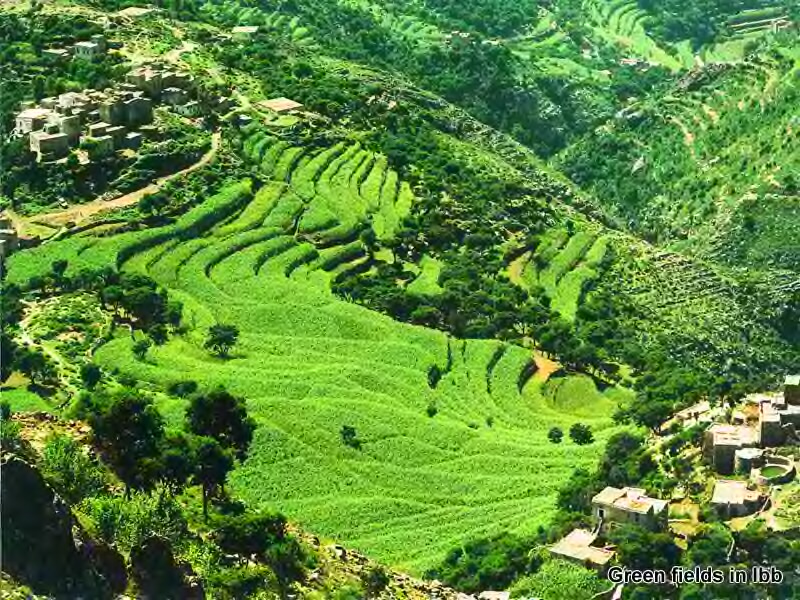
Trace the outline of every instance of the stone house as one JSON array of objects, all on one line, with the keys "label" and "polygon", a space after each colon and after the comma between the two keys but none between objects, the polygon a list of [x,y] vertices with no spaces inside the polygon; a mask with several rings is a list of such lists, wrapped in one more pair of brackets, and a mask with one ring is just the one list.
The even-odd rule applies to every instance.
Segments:
[{"label": "stone house", "polygon": [[758,435],[754,428],[743,425],[735,425],[723,423],[715,423],[704,433],[703,448],[703,453],[706,459],[719,474],[732,474],[735,469],[737,451],[744,448],[758,446]]},{"label": "stone house", "polygon": [[200,115],[201,111],[201,105],[196,101],[189,101],[187,103],[175,106],[174,108],[177,113],[183,116],[192,118]]},{"label": "stone house", "polygon": [[86,60],[93,60],[100,56],[104,53],[103,47],[95,41],[83,41],[75,44],[73,48],[75,58]]},{"label": "stone house", "polygon": [[237,26],[232,28],[231,33],[234,40],[241,41],[248,41],[258,32],[259,28],[258,26]]},{"label": "stone house", "polygon": [[280,97],[259,102],[258,105],[278,113],[288,112],[302,108],[302,104],[290,99],[284,97]]},{"label": "stone house", "polygon": [[711,504],[723,518],[729,519],[749,515],[759,510],[764,502],[764,498],[758,491],[749,489],[747,482],[736,480],[716,480],[711,500]]},{"label": "stone house", "polygon": [[20,112],[16,116],[15,133],[20,136],[43,129],[44,127],[52,117],[53,111],[49,109],[41,108],[30,108]]},{"label": "stone house", "polygon": [[792,375],[785,378],[783,391],[779,394],[764,395],[758,396],[759,406],[759,442],[762,447],[774,447],[789,444],[800,444],[800,376]]},{"label": "stone house", "polygon": [[69,151],[69,140],[66,134],[59,132],[51,132],[43,130],[41,131],[35,131],[30,133],[30,147],[31,151],[36,152],[40,160],[44,158],[50,160],[60,158],[66,155]]},{"label": "stone house", "polygon": [[168,87],[163,90],[161,98],[164,104],[175,106],[176,105],[185,104],[189,99],[189,95],[187,91],[181,88],[175,87]]},{"label": "stone house", "polygon": [[597,533],[582,529],[575,529],[566,536],[550,547],[551,554],[586,567],[591,568],[603,573],[616,553],[608,547],[597,547],[593,545],[597,537]]},{"label": "stone house", "polygon": [[592,511],[595,518],[602,524],[635,524],[654,531],[666,529],[668,514],[668,502],[664,500],[648,497],[643,489],[626,487],[621,489],[609,486],[592,498]]}]

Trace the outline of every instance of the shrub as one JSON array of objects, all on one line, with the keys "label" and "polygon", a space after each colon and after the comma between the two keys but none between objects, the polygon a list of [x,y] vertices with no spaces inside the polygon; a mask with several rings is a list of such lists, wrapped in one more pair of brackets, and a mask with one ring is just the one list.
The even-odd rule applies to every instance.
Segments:
[{"label": "shrub", "polygon": [[67,435],[57,434],[48,439],[43,450],[40,465],[42,473],[61,496],[70,504],[76,504],[88,497],[99,495],[106,489],[106,475],[100,466],[90,458],[81,446],[74,440]]},{"label": "shrub", "polygon": [[129,500],[119,496],[104,496],[88,498],[80,504],[79,511],[86,515],[94,527],[94,533],[104,541],[110,544],[115,544],[125,551],[129,551],[134,547],[141,545],[150,535],[162,535],[174,543],[186,534],[187,525],[181,509],[174,497],[167,493],[164,488],[152,494],[140,493],[133,493]]}]

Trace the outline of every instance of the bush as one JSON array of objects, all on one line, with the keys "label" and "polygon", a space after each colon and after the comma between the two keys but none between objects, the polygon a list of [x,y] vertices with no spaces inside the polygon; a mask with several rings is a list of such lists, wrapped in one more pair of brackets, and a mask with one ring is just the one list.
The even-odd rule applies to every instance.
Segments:
[{"label": "bush", "polygon": [[189,380],[179,381],[171,383],[168,387],[169,394],[181,397],[187,397],[196,392],[198,388],[197,382]]},{"label": "bush", "polygon": [[96,535],[109,544],[115,544],[123,550],[128,552],[133,548],[139,546],[151,535],[162,535],[174,543],[184,536],[187,530],[187,525],[180,507],[174,497],[168,494],[164,488],[152,494],[135,492],[128,499],[118,496],[105,496],[88,498],[81,503],[79,510],[90,520]]},{"label": "bush", "polygon": [[534,570],[536,558],[530,558],[529,553],[535,542],[507,533],[492,537],[470,542],[463,546],[450,551],[441,566],[426,573],[427,578],[440,580],[449,586],[469,593],[492,589],[504,589],[521,576]]},{"label": "bush", "polygon": [[69,503],[74,505],[89,497],[99,495],[105,491],[107,481],[106,474],[98,464],[90,458],[81,446],[67,435],[57,434],[48,439],[43,450],[40,465],[41,472],[59,494]]}]

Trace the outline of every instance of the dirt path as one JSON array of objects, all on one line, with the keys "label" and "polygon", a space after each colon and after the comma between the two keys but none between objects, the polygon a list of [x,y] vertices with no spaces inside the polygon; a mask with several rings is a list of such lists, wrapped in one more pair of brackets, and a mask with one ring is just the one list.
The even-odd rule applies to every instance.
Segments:
[{"label": "dirt path", "polygon": [[[18,230],[23,231],[26,221],[34,221],[57,227],[62,226],[69,222],[80,224],[96,214],[119,208],[123,208],[138,203],[143,196],[156,192],[165,184],[175,179],[183,176],[206,165],[215,158],[219,148],[221,135],[218,131],[212,135],[212,142],[210,150],[194,164],[180,171],[158,179],[153,183],[145,187],[110,200],[97,199],[88,203],[74,206],[64,210],[34,216],[28,219],[10,213],[11,218]],[[19,227],[20,223],[24,227]]]},{"label": "dirt path", "polygon": [[534,351],[534,359],[537,369],[533,377],[534,380],[544,384],[554,372],[556,372],[563,367],[561,364],[544,356],[539,350]]},{"label": "dirt path", "polygon": [[67,371],[74,370],[74,366],[69,363],[63,356],[43,343],[35,340],[28,330],[30,320],[36,311],[37,305],[31,302],[22,302],[25,305],[23,318],[19,321],[19,333],[18,340],[22,345],[37,348],[50,360],[55,363],[58,373],[58,378],[66,390],[75,391],[75,387],[70,383]]}]

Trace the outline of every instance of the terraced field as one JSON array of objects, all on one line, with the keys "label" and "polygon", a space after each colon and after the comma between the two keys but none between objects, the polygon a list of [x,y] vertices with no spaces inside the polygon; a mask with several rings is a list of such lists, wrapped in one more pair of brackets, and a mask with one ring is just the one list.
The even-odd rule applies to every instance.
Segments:
[{"label": "terraced field", "polygon": [[[469,539],[503,530],[530,532],[551,517],[555,492],[575,467],[592,465],[612,428],[609,416],[621,392],[612,388],[600,393],[588,376],[551,377],[545,385],[534,379],[530,351],[493,341],[455,340],[439,332],[403,324],[333,296],[329,281],[351,269],[369,269],[371,260],[357,239],[362,229],[372,226],[379,236],[389,236],[413,200],[409,187],[387,168],[385,159],[351,143],[312,150],[294,147],[253,129],[244,149],[269,177],[259,186],[246,181],[220,191],[171,225],[107,238],[72,238],[11,257],[10,280],[23,280],[58,256],[70,259],[70,269],[116,263],[125,270],[147,273],[183,302],[187,333],[151,350],[145,362],[133,358],[130,336],[122,335],[99,349],[95,360],[145,382],[167,383],[179,379],[195,379],[205,387],[221,384],[246,397],[258,423],[252,455],[233,475],[231,488],[249,503],[281,510],[311,531],[330,536],[386,562],[418,573],[435,564],[449,549]],[[211,357],[201,348],[205,332],[214,322],[233,323],[242,331],[240,341],[229,360]],[[547,442],[549,427],[567,428],[577,420],[591,425],[598,441],[588,447]],[[165,398],[160,405],[172,422],[180,422],[184,401]],[[355,426],[361,450],[344,446],[339,435],[342,425]],[[428,372],[435,365],[445,374],[433,387]]]},{"label": "terraced field", "polygon": [[569,320],[573,320],[579,304],[586,290],[598,277],[598,267],[605,256],[609,240],[607,236],[585,231],[579,231],[571,235],[564,229],[555,228],[549,231],[534,251],[525,253],[510,266],[510,275],[512,280],[526,288],[538,285],[544,288],[551,300],[551,307]]},{"label": "terraced field", "polygon": [[691,67],[693,57],[680,54],[676,57],[657,44],[648,34],[645,28],[648,13],[640,9],[636,0],[585,0],[584,8],[596,33],[602,38],[626,48],[634,57],[639,58],[659,64],[667,68],[676,70],[685,67]]}]

